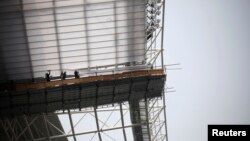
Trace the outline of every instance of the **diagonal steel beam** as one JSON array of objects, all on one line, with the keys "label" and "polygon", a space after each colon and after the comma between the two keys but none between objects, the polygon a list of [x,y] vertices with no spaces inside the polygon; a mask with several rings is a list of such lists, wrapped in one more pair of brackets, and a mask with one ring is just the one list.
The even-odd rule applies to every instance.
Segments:
[{"label": "diagonal steel beam", "polygon": [[31,140],[34,141],[34,137],[29,124],[27,119],[26,115],[23,115],[23,118],[27,127]]},{"label": "diagonal steel beam", "polygon": [[[115,127],[121,120],[120,118],[115,124],[113,127]],[[123,117],[127,114],[129,110],[127,110],[123,115]]]},{"label": "diagonal steel beam", "polygon": [[[77,122],[73,127],[74,128],[80,123],[87,114],[88,113],[84,113],[84,114]],[[66,133],[68,134],[72,132],[72,130],[70,130]],[[72,113],[71,114],[72,116]]]},{"label": "diagonal steel beam", "polygon": [[18,140],[13,128],[12,127],[12,126],[9,120],[7,119],[6,121],[12,134],[14,138],[14,140],[18,141]]},{"label": "diagonal steel beam", "polygon": [[45,114],[42,114],[43,120],[45,127],[47,135],[47,140],[50,141],[51,141],[50,136],[48,125]]},{"label": "diagonal steel beam", "polygon": [[48,123],[54,128],[58,131],[63,134],[66,134],[62,131],[52,123],[47,119],[46,118],[47,123]]},{"label": "diagonal steel beam", "polygon": [[[27,125],[17,137],[18,139],[22,134],[26,133],[24,132],[28,129]],[[38,117],[37,115],[34,119],[33,117],[33,120],[28,124],[29,126],[35,122]]]},{"label": "diagonal steel beam", "polygon": [[[107,127],[109,128],[109,127],[106,123],[99,119],[97,119],[98,121],[102,123]],[[94,116],[92,113],[88,113],[92,116],[95,117],[95,113]]]},{"label": "diagonal steel beam", "polygon": [[166,121],[163,121],[165,122],[161,124],[159,129],[158,130],[158,131],[155,136],[154,136],[152,141],[155,141],[156,140],[159,133],[163,127]]},{"label": "diagonal steel beam", "polygon": [[[125,129],[126,128],[135,127],[145,125],[150,124],[152,123],[142,122],[144,123],[140,123],[128,125],[124,126]],[[51,139],[55,139],[69,137],[74,135],[72,134],[66,134],[62,135],[57,135],[51,136]],[[98,133],[99,132],[96,130],[95,131],[91,131],[78,133],[75,134],[76,136],[88,134]],[[112,131],[113,130],[122,129],[123,127],[115,127],[113,128],[103,129],[99,131],[100,132]],[[46,140],[46,137],[42,137],[44,138],[38,138],[34,140],[36,141],[41,141]]]},{"label": "diagonal steel beam", "polygon": [[1,123],[4,131],[5,131],[5,133],[9,141],[12,141],[12,139],[9,134],[5,126],[4,127],[4,122],[3,124],[2,120],[0,120]]}]

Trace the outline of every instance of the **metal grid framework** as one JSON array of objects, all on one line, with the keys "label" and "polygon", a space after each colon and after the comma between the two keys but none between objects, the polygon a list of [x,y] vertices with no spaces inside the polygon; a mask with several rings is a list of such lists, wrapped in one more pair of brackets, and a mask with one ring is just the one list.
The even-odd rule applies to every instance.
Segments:
[{"label": "metal grid framework", "polygon": [[[37,140],[61,141],[94,140],[100,141],[105,140],[105,141],[112,140],[112,141],[119,140],[129,141],[132,140],[138,141],[142,140],[155,141],[159,141],[168,140],[167,131],[166,109],[165,100],[165,92],[163,89],[162,97],[150,98],[144,98],[138,101],[133,101],[116,103],[94,107],[79,109],[70,109],[62,111],[57,111],[54,113],[31,115],[25,115],[0,119],[1,132],[6,134],[2,138],[6,140],[15,141],[24,140],[39,141]],[[145,43],[146,41],[145,50],[145,64],[142,64],[142,69],[156,69],[159,64],[161,68],[165,69],[163,59],[163,54],[164,10],[165,1],[158,1],[158,8],[151,5],[154,1],[154,0],[147,1],[145,17],[147,17],[145,34],[146,34]],[[130,62],[130,64],[119,64],[86,68],[82,70],[87,70],[94,74],[99,73],[104,73],[111,70],[114,72],[117,71],[140,69],[135,62]],[[163,13],[159,14],[161,21],[158,26],[155,22],[155,18],[158,11]],[[88,75],[87,73],[83,75]]]},{"label": "metal grid framework", "polygon": [[[58,111],[53,114],[43,114],[28,116],[29,115],[18,116],[13,118],[9,118],[1,119],[0,121],[2,129],[7,134],[6,139],[10,141],[24,140],[37,141],[47,140],[52,141],[60,141],[67,140],[71,141],[84,140],[89,140],[122,141],[122,140],[126,141],[135,140],[134,138],[138,136],[139,137],[141,133],[137,133],[133,136],[132,128],[140,127],[145,128],[143,127],[150,128],[150,139],[145,137],[144,136],[143,140],[147,140],[158,141],[166,140],[166,135],[164,115],[164,109],[163,100],[160,98],[155,98],[151,99],[145,99],[148,103],[148,108],[142,107],[142,106],[138,109],[142,115],[144,110],[148,111],[148,120],[142,120],[137,123],[131,123],[130,118],[131,114],[130,105],[128,102],[113,104],[115,105],[107,105],[100,107],[87,108],[80,110],[82,111],[76,110]],[[68,122],[68,127],[63,127],[60,123],[54,121],[57,115],[60,119],[64,119],[64,122]],[[140,102],[145,104],[145,100],[141,100]],[[86,128],[86,126],[94,126],[90,127]],[[142,133],[143,136],[147,135]]]}]

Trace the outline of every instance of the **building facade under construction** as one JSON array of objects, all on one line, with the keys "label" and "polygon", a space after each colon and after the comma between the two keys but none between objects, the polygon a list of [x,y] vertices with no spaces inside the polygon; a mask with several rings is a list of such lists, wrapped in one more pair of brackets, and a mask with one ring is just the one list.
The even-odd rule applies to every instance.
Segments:
[{"label": "building facade under construction", "polygon": [[123,141],[158,141],[167,140],[167,130],[165,96],[166,71],[163,60],[164,10],[165,0],[2,0],[0,4],[0,91],[0,140],[13,141],[73,141],[92,140],[107,141],[112,140]]}]

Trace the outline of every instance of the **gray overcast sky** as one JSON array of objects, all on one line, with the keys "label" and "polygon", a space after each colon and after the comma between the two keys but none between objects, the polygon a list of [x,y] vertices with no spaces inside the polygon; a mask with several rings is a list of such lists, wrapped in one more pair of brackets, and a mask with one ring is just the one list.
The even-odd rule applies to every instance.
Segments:
[{"label": "gray overcast sky", "polygon": [[174,86],[177,91],[176,93],[169,93],[167,96],[167,106],[168,128],[169,141],[207,141],[207,124],[250,124],[250,31],[250,0],[166,0],[165,28],[165,60],[166,64],[177,63],[181,63],[182,70],[172,71],[168,71],[168,86]]}]

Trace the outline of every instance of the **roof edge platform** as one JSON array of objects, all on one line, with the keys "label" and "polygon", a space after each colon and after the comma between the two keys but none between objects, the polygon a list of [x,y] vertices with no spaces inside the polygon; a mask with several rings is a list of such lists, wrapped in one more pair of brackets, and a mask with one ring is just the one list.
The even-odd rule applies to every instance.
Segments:
[{"label": "roof edge platform", "polygon": [[132,71],[114,74],[104,75],[99,75],[80,78],[73,79],[59,80],[47,82],[31,83],[1,84],[0,101],[0,116],[6,116],[26,114],[51,113],[58,110],[73,109],[79,109],[89,107],[94,107],[102,105],[117,103],[125,101],[136,100],[147,98],[151,98],[158,97],[162,96],[162,92],[164,88],[165,80],[166,76],[163,69],[154,69],[152,70],[146,70]]}]

